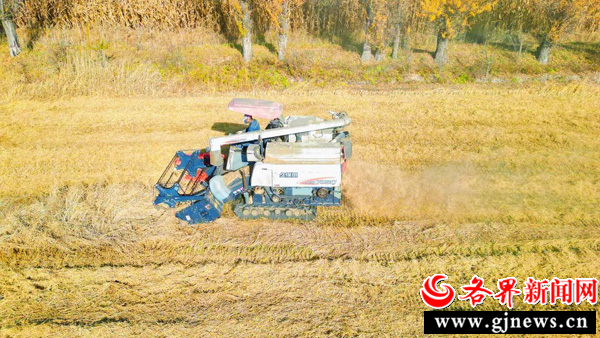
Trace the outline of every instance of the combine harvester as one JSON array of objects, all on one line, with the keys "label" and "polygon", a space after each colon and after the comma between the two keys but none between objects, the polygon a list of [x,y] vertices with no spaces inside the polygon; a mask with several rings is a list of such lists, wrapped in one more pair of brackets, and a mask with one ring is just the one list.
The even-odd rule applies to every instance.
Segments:
[{"label": "combine harvester", "polygon": [[264,130],[233,134],[210,139],[208,148],[202,150],[182,151],[177,152],[155,186],[157,194],[154,204],[177,208],[176,217],[192,224],[212,222],[221,215],[225,203],[234,202],[234,214],[243,219],[252,219],[262,217],[274,219],[297,219],[310,220],[316,218],[316,206],[338,206],[341,201],[341,179],[346,167],[346,161],[351,157],[352,149],[349,133],[343,130],[352,120],[343,112],[330,112],[333,120],[326,120],[316,117],[292,116],[282,118],[282,104],[274,102],[245,99],[233,99],[228,106],[230,110],[247,115],[270,120],[268,127]]}]

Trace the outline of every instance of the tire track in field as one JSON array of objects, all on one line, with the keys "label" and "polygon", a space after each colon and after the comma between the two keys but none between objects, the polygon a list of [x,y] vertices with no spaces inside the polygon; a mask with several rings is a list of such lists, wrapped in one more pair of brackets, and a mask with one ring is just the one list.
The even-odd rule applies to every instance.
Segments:
[{"label": "tire track in field", "polygon": [[[120,323],[153,327],[183,324],[200,331],[236,332],[244,327],[252,328],[258,336],[274,332],[290,335],[311,331],[317,336],[330,332],[337,337],[349,329],[354,335],[366,332],[402,332],[410,337],[422,332],[422,311],[426,309],[419,297],[418,290],[424,278],[435,271],[449,274],[452,285],[466,285],[473,274],[484,277],[488,283],[511,273],[521,281],[528,276],[546,277],[560,271],[560,277],[586,276],[600,268],[598,253],[581,257],[554,252],[482,257],[425,257],[420,260],[408,260],[387,263],[355,260],[321,260],[272,264],[239,263],[235,264],[208,264],[200,266],[184,266],[177,264],[165,264],[160,266],[64,268],[8,268],[0,266],[0,295],[0,327],[7,329],[29,328],[41,324],[54,325],[56,332],[74,327],[89,329],[98,326],[114,327]],[[495,300],[486,300],[477,310],[501,310],[501,306]],[[544,306],[528,306],[519,301],[515,305],[516,310],[543,310]],[[456,302],[454,309],[471,309],[467,302]],[[594,310],[591,305],[581,304],[579,310]],[[556,305],[553,309],[564,310],[566,306]]]},{"label": "tire track in field", "polygon": [[[573,229],[569,238],[538,237],[531,235],[523,236],[505,229],[505,233],[479,225],[466,225],[460,228],[448,229],[443,225],[435,227],[420,226],[412,224],[398,224],[387,227],[364,227],[346,228],[284,223],[260,224],[228,223],[224,220],[217,224],[202,230],[185,229],[168,234],[156,235],[125,242],[101,240],[84,242],[76,240],[58,245],[45,241],[29,244],[3,243],[0,249],[0,263],[15,267],[74,267],[111,266],[139,266],[177,263],[186,266],[213,264],[229,264],[242,262],[258,264],[268,264],[290,262],[306,262],[323,259],[328,260],[358,260],[367,262],[374,261],[383,263],[435,257],[453,256],[480,257],[514,255],[529,253],[557,253],[582,256],[588,253],[600,251],[600,237],[589,234],[588,229]],[[475,239],[466,241],[463,237],[465,232]],[[486,236],[496,236],[496,240],[484,240]],[[518,242],[512,239],[519,236]]]}]

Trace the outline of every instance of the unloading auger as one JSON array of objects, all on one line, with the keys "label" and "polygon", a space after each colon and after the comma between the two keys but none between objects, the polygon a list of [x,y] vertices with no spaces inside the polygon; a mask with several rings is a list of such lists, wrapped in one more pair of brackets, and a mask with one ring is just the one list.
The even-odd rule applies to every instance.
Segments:
[{"label": "unloading auger", "polygon": [[352,145],[349,133],[343,128],[352,122],[345,112],[331,112],[332,120],[326,120],[316,117],[296,116],[282,117],[282,105],[275,102],[245,99],[233,99],[229,105],[229,109],[243,114],[270,120],[267,129],[224,136],[210,139],[208,148],[204,149],[177,152],[157,182],[155,204],[177,209],[175,216],[191,224],[212,222],[221,215],[225,203],[232,202],[234,212],[239,218],[250,219],[262,217],[274,219],[313,219],[316,215],[316,206],[335,206],[341,203],[341,182],[347,161],[352,156]]}]

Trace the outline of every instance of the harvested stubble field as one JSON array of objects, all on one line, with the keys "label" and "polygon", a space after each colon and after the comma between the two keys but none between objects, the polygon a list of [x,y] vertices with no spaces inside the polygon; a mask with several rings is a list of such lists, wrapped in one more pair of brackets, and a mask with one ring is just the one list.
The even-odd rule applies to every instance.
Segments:
[{"label": "harvested stubble field", "polygon": [[[486,286],[495,290],[496,279],[513,275],[519,279],[519,288],[528,276],[539,278],[596,277],[600,267],[600,87],[596,84],[533,84],[527,85],[417,85],[394,91],[325,90],[219,94],[197,97],[165,98],[121,98],[93,97],[46,100],[15,99],[0,103],[0,330],[2,336],[295,336],[421,336],[424,306],[418,292],[425,276],[445,272],[454,288],[467,284],[474,273],[486,279]],[[224,109],[232,96],[260,97],[284,102],[286,115],[327,115],[327,110],[347,110],[354,121],[350,127],[355,153],[344,181],[345,206],[322,210],[314,222],[238,221],[230,211],[213,224],[190,227],[177,222],[170,213],[152,208],[152,186],[176,150],[204,147],[210,137],[242,128],[239,116]],[[527,306],[518,298],[516,310],[574,309],[566,306]],[[477,310],[503,310],[496,300],[487,299]],[[453,309],[469,309],[467,302],[454,302]],[[582,310],[598,309],[585,303],[575,308]]]}]

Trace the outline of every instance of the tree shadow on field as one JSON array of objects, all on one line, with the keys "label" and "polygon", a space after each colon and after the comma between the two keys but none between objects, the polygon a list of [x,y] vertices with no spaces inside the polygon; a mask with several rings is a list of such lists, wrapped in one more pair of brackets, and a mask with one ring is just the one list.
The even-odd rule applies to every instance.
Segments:
[{"label": "tree shadow on field", "polygon": [[344,32],[340,34],[335,33],[310,34],[315,37],[329,42],[333,44],[339,45],[343,50],[361,55],[364,41],[361,41],[352,34]]},{"label": "tree shadow on field", "polygon": [[276,54],[278,53],[277,49],[273,44],[268,42],[265,42],[261,44],[266,47],[271,53]]},{"label": "tree shadow on field", "polygon": [[230,40],[229,42],[230,46],[234,48],[242,55],[243,55],[243,49],[242,45],[235,40]]},{"label": "tree shadow on field", "polygon": [[30,25],[26,27],[26,31],[27,33],[25,43],[27,49],[32,50],[33,50],[34,46],[39,39],[40,39],[42,32],[42,28],[40,24],[39,23],[35,23]]},{"label": "tree shadow on field", "polygon": [[243,124],[232,123],[222,122],[218,122],[213,124],[214,125],[210,129],[214,131],[219,131],[227,134],[234,133],[241,130],[244,130],[247,126]]},{"label": "tree shadow on field", "polygon": [[426,54],[430,56],[431,58],[435,58],[435,51],[431,51],[423,49],[417,48],[413,48],[412,51],[413,53],[420,54]]},{"label": "tree shadow on field", "polygon": [[569,42],[567,43],[560,44],[560,47],[570,51],[582,54],[584,58],[591,62],[595,64],[600,64],[600,43],[576,42]]},{"label": "tree shadow on field", "polygon": [[278,51],[276,46],[271,43],[267,41],[266,36],[263,34],[257,34],[255,44],[257,45],[261,45],[267,48],[271,53],[276,54],[277,54]]},{"label": "tree shadow on field", "polygon": [[[273,44],[257,38],[256,41],[251,42],[253,46],[263,46],[267,48],[271,53],[276,54],[278,53],[277,49]],[[236,41],[229,41],[230,46],[237,50],[240,54],[241,55],[243,56],[243,48],[242,44]]]},{"label": "tree shadow on field", "polygon": [[347,51],[354,52],[360,55],[362,52],[364,42],[360,41],[358,41],[352,36],[348,34],[344,34],[338,37],[341,39],[340,44],[343,49]]},{"label": "tree shadow on field", "polygon": [[[362,39],[357,39],[354,35],[345,33],[347,34],[340,34],[335,36],[335,38],[339,39],[339,45],[345,50],[349,52],[357,53],[359,56],[362,55],[364,42],[360,40]],[[334,36],[328,36],[329,41],[334,41]]]},{"label": "tree shadow on field", "polygon": [[[518,53],[518,46],[515,46],[515,44],[508,42],[489,42],[489,45],[495,48],[496,49],[502,50],[514,53]],[[536,49],[531,49],[532,43],[528,42],[524,42],[522,52],[522,54],[530,54],[535,56],[536,54]]]}]

